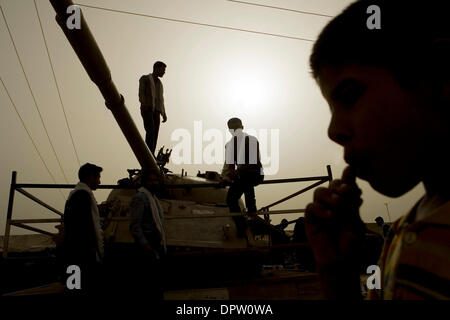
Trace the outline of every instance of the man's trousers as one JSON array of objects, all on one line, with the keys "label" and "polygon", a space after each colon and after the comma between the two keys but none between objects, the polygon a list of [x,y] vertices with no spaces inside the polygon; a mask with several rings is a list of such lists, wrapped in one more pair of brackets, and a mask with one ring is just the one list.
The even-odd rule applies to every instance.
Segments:
[{"label": "man's trousers", "polygon": [[256,203],[254,187],[262,182],[264,178],[264,176],[254,172],[239,172],[239,178],[234,181],[229,188],[227,195],[227,203],[230,209],[230,212],[241,212],[238,202],[243,193],[245,196],[245,202],[248,212],[256,212]]},{"label": "man's trousers", "polygon": [[141,113],[143,120],[146,133],[145,141],[152,154],[155,155],[155,151],[156,147],[160,124],[160,112],[156,110],[152,112],[151,108],[143,110],[141,106]]}]

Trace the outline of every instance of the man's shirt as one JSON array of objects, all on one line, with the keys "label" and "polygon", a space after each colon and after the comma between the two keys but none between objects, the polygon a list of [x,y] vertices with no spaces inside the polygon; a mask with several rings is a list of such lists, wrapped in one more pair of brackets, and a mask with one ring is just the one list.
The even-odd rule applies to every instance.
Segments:
[{"label": "man's shirt", "polygon": [[232,180],[234,173],[245,172],[256,172],[254,173],[263,175],[263,170],[260,159],[259,143],[256,137],[247,134],[240,129],[237,129],[234,133],[233,137],[227,143],[225,147],[225,162],[222,171],[222,177],[226,180]]},{"label": "man's shirt", "polygon": [[153,111],[157,111],[163,115],[166,115],[164,103],[163,90],[163,85],[161,81],[158,77],[152,77],[154,76],[151,74],[141,76],[139,83],[139,100],[141,104],[148,107]]},{"label": "man's shirt", "polygon": [[[146,194],[142,192],[138,192],[133,198],[130,205],[130,231],[137,243],[138,243],[142,246],[149,244],[157,250],[160,250],[162,245],[162,235],[156,224],[149,200]],[[159,223],[163,223],[162,209],[157,215],[160,219]],[[154,201],[158,201],[156,197]]]}]

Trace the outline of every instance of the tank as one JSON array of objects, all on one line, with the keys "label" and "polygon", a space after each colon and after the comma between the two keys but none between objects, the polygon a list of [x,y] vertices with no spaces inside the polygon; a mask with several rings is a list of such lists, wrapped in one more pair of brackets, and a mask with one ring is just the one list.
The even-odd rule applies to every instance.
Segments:
[{"label": "tank", "polygon": [[[258,216],[250,218],[244,214],[231,214],[226,204],[227,189],[219,184],[219,173],[209,172],[192,177],[168,173],[164,166],[166,161],[158,162],[148,149],[126,107],[124,99],[113,83],[109,69],[99,48],[82,14],[81,15],[81,28],[68,29],[66,22],[71,13],[67,13],[67,8],[73,4],[71,0],[49,0],[56,12],[56,19],[89,76],[99,89],[105,100],[105,105],[112,113],[137,159],[142,169],[152,169],[157,171],[161,180],[162,191],[157,195],[164,210],[164,223],[169,255],[168,267],[173,275],[171,279],[178,283],[182,279],[197,283],[196,275],[204,279],[209,275],[211,279],[233,277],[237,274],[247,277],[258,272],[263,261],[263,255],[256,248],[268,244],[268,238],[263,238],[263,234],[277,231],[274,227]],[[133,258],[129,256],[130,249],[135,243],[129,231],[129,204],[139,185],[139,171],[130,171],[130,177],[121,180],[124,189],[115,189],[109,195],[106,202],[111,209],[104,221],[105,248],[109,250],[111,260],[115,263]]]},{"label": "tank", "polygon": [[[246,237],[238,237],[236,224],[225,202],[226,196],[226,189],[216,187],[218,181],[208,179],[201,177],[190,177],[172,174],[167,174],[164,180],[168,188],[158,194],[161,205],[164,211],[164,221],[167,246],[210,248],[244,248],[255,245],[250,229],[243,232],[250,232]],[[135,189],[116,189],[111,192],[106,202],[111,207],[110,214],[106,217],[104,225],[104,234],[106,242],[133,243],[133,238],[128,230],[129,216],[129,204],[136,191]],[[179,186],[186,185],[193,186],[197,184],[211,184],[211,187],[196,188],[194,187],[170,189],[173,185]]]}]

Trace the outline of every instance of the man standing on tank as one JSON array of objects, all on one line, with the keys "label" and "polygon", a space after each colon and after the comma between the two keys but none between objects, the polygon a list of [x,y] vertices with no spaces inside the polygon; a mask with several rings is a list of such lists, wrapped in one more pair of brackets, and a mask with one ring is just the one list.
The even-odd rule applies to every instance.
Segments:
[{"label": "man standing on tank", "polygon": [[146,133],[145,142],[154,156],[156,147],[160,124],[160,117],[162,116],[163,120],[162,121],[164,124],[167,120],[167,116],[165,110],[163,92],[163,85],[160,79],[164,76],[166,68],[166,64],[160,61],[156,61],[153,66],[153,72],[149,74],[141,76],[139,83],[139,99],[141,106],[140,107]]}]

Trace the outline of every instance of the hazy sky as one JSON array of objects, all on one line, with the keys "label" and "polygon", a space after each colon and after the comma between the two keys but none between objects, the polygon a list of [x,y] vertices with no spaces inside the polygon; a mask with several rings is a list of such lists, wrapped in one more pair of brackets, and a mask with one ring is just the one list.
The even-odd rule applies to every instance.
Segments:
[{"label": "hazy sky", "polygon": [[[308,60],[313,42],[216,28],[87,8],[83,8],[84,15],[110,68],[114,82],[125,98],[126,105],[140,131],[144,135],[137,94],[139,77],[150,72],[154,61],[162,59],[168,66],[163,81],[168,122],[161,125],[158,146],[174,147],[178,143],[170,138],[177,129],[186,129],[194,138],[194,122],[201,121],[203,130],[217,129],[225,133],[227,119],[236,116],[242,118],[245,129],[268,130],[269,139],[259,141],[270,151],[274,145],[270,142],[270,130],[279,129],[279,171],[268,179],[326,175],[326,165],[331,164],[334,177],[339,177],[346,164],[342,161],[342,149],[328,139],[326,132],[330,116],[327,105],[309,72]],[[98,90],[90,80],[56,22],[54,10],[47,0],[36,0],[70,128],[81,163],[90,162],[103,166],[102,183],[113,184],[127,175],[126,168],[139,168],[138,163]],[[330,18],[222,0],[85,0],[78,3],[142,14],[314,40]],[[69,183],[77,183],[78,165],[54,82],[33,0],[0,0],[4,12],[47,130]],[[4,89],[0,83],[0,145],[1,155],[0,178],[0,234],[4,233],[11,171],[18,170],[18,183],[53,183],[19,119]],[[52,151],[3,20],[0,16],[0,40],[1,46],[0,75],[51,172],[58,183],[67,183]],[[422,185],[399,199],[387,198],[372,190],[368,184],[359,180],[364,200],[361,210],[362,219],[371,223],[378,214],[388,220],[385,202],[389,207],[391,218],[396,219],[405,213],[423,193]],[[335,16],[352,1],[346,0],[247,0],[254,3]],[[258,208],[271,203],[308,185],[304,183],[277,185],[261,185],[256,190]],[[16,192],[13,218],[55,217]],[[28,190],[60,210],[64,208],[64,198],[57,190]],[[192,176],[199,170],[221,170],[220,164],[171,164],[167,167],[177,174],[184,168]],[[310,191],[273,209],[304,208],[313,198]],[[108,191],[96,191],[98,203],[106,199]],[[277,223],[284,217],[272,216],[273,222]],[[299,214],[286,216],[289,220],[297,218]],[[12,233],[24,233],[13,226]],[[204,141],[203,149],[209,144]]]}]

